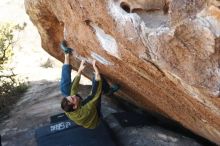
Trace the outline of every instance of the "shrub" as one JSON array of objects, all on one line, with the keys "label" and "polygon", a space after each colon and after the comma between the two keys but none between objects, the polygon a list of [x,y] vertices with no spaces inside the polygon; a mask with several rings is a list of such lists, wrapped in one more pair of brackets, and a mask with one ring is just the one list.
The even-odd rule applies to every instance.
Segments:
[{"label": "shrub", "polygon": [[52,68],[53,66],[53,61],[52,60],[48,58],[46,61],[47,62],[42,63],[40,66],[44,68]]},{"label": "shrub", "polygon": [[1,24],[0,27],[0,112],[4,110],[8,105],[10,105],[16,101],[18,96],[26,91],[27,87],[27,86],[24,82],[24,81],[19,80],[17,76],[13,71],[13,68],[8,67],[11,59],[13,55],[13,48],[15,43],[14,40],[15,40],[14,35],[13,33],[16,31],[21,31],[25,28],[26,24],[24,22],[23,26],[17,25],[13,25],[8,23],[6,24]]}]

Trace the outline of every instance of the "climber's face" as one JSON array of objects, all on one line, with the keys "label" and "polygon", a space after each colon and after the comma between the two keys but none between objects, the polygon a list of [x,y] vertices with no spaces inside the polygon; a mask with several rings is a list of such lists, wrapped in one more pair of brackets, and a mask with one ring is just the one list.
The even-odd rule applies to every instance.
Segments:
[{"label": "climber's face", "polygon": [[69,101],[72,106],[74,110],[78,108],[80,99],[78,96],[74,95],[75,96],[70,96],[66,97],[68,101]]}]

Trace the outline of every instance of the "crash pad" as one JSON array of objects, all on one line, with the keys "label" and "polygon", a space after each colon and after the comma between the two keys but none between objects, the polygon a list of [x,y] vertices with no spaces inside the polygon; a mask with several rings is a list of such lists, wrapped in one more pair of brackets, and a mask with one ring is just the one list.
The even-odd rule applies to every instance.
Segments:
[{"label": "crash pad", "polygon": [[64,120],[66,121],[62,121],[55,123],[53,123],[43,127],[37,129],[35,132],[36,139],[38,146],[116,146],[112,138],[109,130],[103,120],[102,119],[98,127],[94,129],[87,129],[79,126],[74,123],[73,121],[69,120]]}]

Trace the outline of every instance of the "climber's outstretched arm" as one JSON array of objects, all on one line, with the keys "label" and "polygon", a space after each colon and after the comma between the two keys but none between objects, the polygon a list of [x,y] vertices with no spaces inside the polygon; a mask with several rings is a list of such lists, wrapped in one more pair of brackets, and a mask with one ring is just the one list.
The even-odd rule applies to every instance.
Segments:
[{"label": "climber's outstretched arm", "polygon": [[98,69],[96,65],[96,61],[94,59],[93,64],[93,68],[95,72],[95,80],[97,81],[101,80],[101,77]]},{"label": "climber's outstretched arm", "polygon": [[69,95],[76,95],[78,91],[80,79],[81,78],[81,74],[85,67],[85,60],[83,60],[83,62],[82,60],[79,68],[77,74],[74,79],[71,87],[71,94]]}]

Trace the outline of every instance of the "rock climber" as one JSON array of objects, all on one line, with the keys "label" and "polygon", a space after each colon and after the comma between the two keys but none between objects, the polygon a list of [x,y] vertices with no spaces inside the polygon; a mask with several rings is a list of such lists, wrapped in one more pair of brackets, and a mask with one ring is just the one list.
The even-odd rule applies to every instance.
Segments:
[{"label": "rock climber", "polygon": [[81,62],[80,66],[76,75],[72,82],[71,81],[71,75],[70,54],[71,56],[73,50],[72,49],[67,47],[66,41],[61,42],[61,49],[63,50],[65,57],[64,63],[62,67],[61,79],[60,88],[63,98],[61,102],[61,107],[64,111],[68,118],[75,122],[76,124],[81,126],[85,128],[93,129],[97,127],[99,124],[101,116],[101,96],[102,94],[111,95],[119,89],[119,87],[117,84],[113,84],[110,88],[110,86],[107,82],[100,74],[98,69],[96,65],[96,61],[93,61],[92,65],[94,70],[94,76],[92,80],[92,88],[90,94],[83,100],[79,94],[77,94],[79,86],[79,82],[81,77],[82,72],[86,66],[84,60],[82,61]]}]

